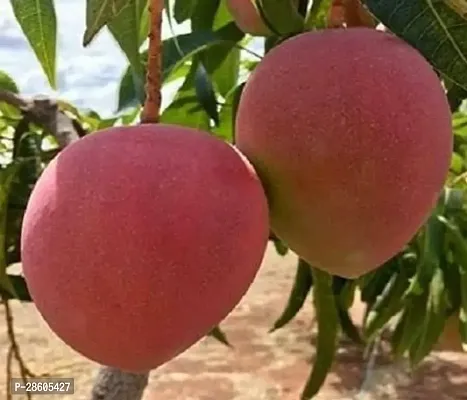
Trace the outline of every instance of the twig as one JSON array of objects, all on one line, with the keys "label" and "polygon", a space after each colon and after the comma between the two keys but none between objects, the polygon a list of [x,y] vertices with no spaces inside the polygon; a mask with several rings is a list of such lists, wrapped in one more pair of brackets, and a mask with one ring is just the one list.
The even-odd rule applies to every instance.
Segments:
[{"label": "twig", "polygon": [[146,97],[141,117],[141,123],[158,123],[161,103],[161,95],[162,75],[161,71],[162,53],[162,42],[161,38],[162,18],[162,13],[164,5],[164,0],[150,0],[149,10],[151,18],[150,23],[149,44],[146,83]]},{"label": "twig", "polygon": [[79,125],[59,109],[57,101],[51,99],[41,95],[30,99],[8,91],[0,89],[0,102],[5,102],[17,108],[22,111],[25,117],[28,117],[31,122],[35,123],[43,128],[48,132],[55,137],[61,150],[69,144],[79,139],[85,132]]},{"label": "twig", "polygon": [[377,357],[380,343],[380,336],[377,336],[375,340],[371,343],[367,353],[368,355],[368,361],[366,366],[365,371],[363,382],[358,393],[355,398],[355,400],[364,400],[366,395],[368,394],[369,388],[372,382],[373,375],[376,358]]},{"label": "twig", "polygon": [[461,182],[462,181],[466,181],[467,179],[467,172],[463,172],[455,178],[454,178],[452,182],[452,186],[454,186]]},{"label": "twig", "polygon": [[249,54],[260,60],[264,59],[263,58],[263,56],[250,49],[247,48],[247,47],[237,44],[236,43],[235,47],[243,51],[244,51]]},{"label": "twig", "polygon": [[[13,356],[12,345],[10,344],[9,348],[8,348],[6,364],[6,382],[8,386],[11,380],[12,376],[12,368]],[[7,400],[13,400],[11,390],[10,391],[8,387],[7,389]]]},{"label": "twig", "polygon": [[[10,342],[10,346],[11,354],[8,361],[9,367],[7,365],[7,386],[9,383],[8,374],[11,378],[11,358],[14,357],[19,367],[22,381],[25,385],[28,377],[36,377],[36,375],[28,369],[21,355],[18,343],[17,344],[15,333],[14,331],[13,318],[8,300],[1,299],[5,309],[5,316],[7,328],[7,335]],[[27,398],[31,400],[31,393],[27,393]]]},{"label": "twig", "polygon": [[26,110],[28,107],[30,103],[25,99],[19,95],[5,90],[0,89],[0,102],[5,102],[17,108],[22,110]]}]

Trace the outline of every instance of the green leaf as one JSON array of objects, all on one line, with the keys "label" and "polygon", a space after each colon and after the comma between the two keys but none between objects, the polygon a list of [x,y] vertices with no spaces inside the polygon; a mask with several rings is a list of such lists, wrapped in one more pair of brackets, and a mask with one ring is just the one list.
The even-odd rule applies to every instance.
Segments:
[{"label": "green leaf", "polygon": [[144,74],[138,74],[129,66],[122,77],[120,82],[118,98],[118,103],[117,112],[127,108],[136,106],[144,104],[145,97]]},{"label": "green leaf", "polygon": [[213,328],[208,335],[212,337],[221,343],[229,347],[232,347],[230,343],[228,341],[227,337],[224,332],[223,332],[219,326],[217,326]]},{"label": "green leaf", "polygon": [[221,44],[230,43],[234,45],[242,39],[244,35],[234,23],[230,23],[216,31],[198,31],[173,37],[163,42],[163,51],[162,70],[164,79],[196,54],[206,50],[212,46]]},{"label": "green leaf", "polygon": [[398,339],[397,343],[393,343],[393,352],[396,357],[400,357],[404,355],[406,351],[410,349],[419,338],[422,332],[425,319],[426,306],[429,295],[428,290],[424,290],[420,295],[415,295],[411,294],[406,303],[403,313],[404,316],[401,321],[403,321],[403,326],[399,327],[400,331],[397,337]]},{"label": "green leaf", "polygon": [[444,252],[445,236],[446,230],[444,225],[439,221],[439,214],[441,214],[445,207],[445,200],[446,192],[443,192],[443,196],[440,197],[437,208],[429,218],[424,227],[423,246],[419,262],[417,267],[417,271],[409,289],[409,292],[413,292],[415,294],[419,291],[419,287],[425,289],[430,282],[435,272],[440,266],[440,260]]},{"label": "green leaf", "polygon": [[451,161],[450,170],[456,174],[460,174],[462,171],[464,167],[464,160],[462,156],[456,153],[452,153]]},{"label": "green leaf", "polygon": [[[215,87],[220,94],[224,97],[236,86],[239,77],[240,59],[240,49],[230,44],[214,46],[203,54],[203,63],[211,76]],[[221,61],[216,64],[216,53],[221,55]]]},{"label": "green leaf", "polygon": [[187,75],[183,84],[178,91],[172,103],[165,109],[160,118],[160,123],[175,124],[190,127],[206,131],[209,131],[209,117],[199,102],[196,92],[195,85],[195,76],[198,64],[193,62],[189,74]]},{"label": "green leaf", "polygon": [[390,339],[393,355],[396,355],[398,349],[402,347],[407,347],[405,346],[401,346],[401,342],[404,330],[405,327],[407,323],[408,315],[406,312],[402,312],[399,316],[396,323]]},{"label": "green leaf", "polygon": [[279,36],[286,36],[303,31],[304,27],[304,19],[300,14],[296,5],[296,1],[292,0],[255,0],[258,9],[266,24],[270,30]]},{"label": "green leaf", "polygon": [[374,304],[377,299],[383,292],[389,283],[393,275],[397,274],[399,267],[399,261],[397,256],[387,261],[384,265],[359,279],[360,283],[361,297],[362,301],[371,305]]},{"label": "green leaf", "polygon": [[215,30],[233,21],[234,21],[233,17],[230,12],[228,7],[227,6],[227,0],[221,0],[214,18],[213,25],[213,29]]},{"label": "green leaf", "polygon": [[357,278],[352,280],[347,280],[343,287],[338,296],[338,301],[341,306],[346,309],[350,309],[354,302],[357,288],[358,288],[358,282]]},{"label": "green leaf", "polygon": [[86,0],[86,29],[83,38],[83,46],[88,46],[103,27],[115,17],[127,6],[128,0]]},{"label": "green leaf", "polygon": [[453,245],[454,259],[459,268],[460,278],[459,286],[460,284],[461,306],[460,314],[461,324],[461,332],[464,342],[467,343],[467,243],[458,225],[454,222],[449,220],[442,216],[439,216],[440,222],[444,224],[447,230],[447,233]]},{"label": "green leaf", "polygon": [[13,78],[12,78],[6,73],[2,71],[0,71],[0,88],[1,90],[5,90],[14,93],[19,93],[19,90]]},{"label": "green leaf", "polygon": [[458,14],[464,18],[467,19],[467,3],[463,0],[444,0],[446,4]]},{"label": "green leaf", "polygon": [[442,270],[438,268],[435,272],[429,288],[429,294],[425,314],[426,315],[419,338],[410,349],[410,360],[413,367],[416,367],[429,353],[437,342],[443,331],[447,317],[447,312],[446,289]]},{"label": "green leaf", "polygon": [[0,287],[0,293],[5,300],[15,299],[24,302],[33,302],[30,294],[25,280],[23,276],[17,275],[8,275],[7,277],[13,288],[15,295],[9,292],[4,290]]},{"label": "green leaf", "polygon": [[445,83],[448,90],[447,92],[447,96],[450,106],[452,113],[458,110],[462,103],[467,97],[467,90],[455,84],[448,80],[447,79]]},{"label": "green leaf", "polygon": [[404,305],[404,295],[410,283],[407,275],[407,271],[402,266],[399,272],[393,276],[385,290],[375,303],[370,309],[364,327],[364,336],[370,341],[374,339],[381,330],[397,313],[401,311]]},{"label": "green leaf", "polygon": [[219,124],[219,114],[216,96],[213,87],[211,80],[202,64],[198,63],[195,75],[195,88],[197,97],[199,102],[202,106],[206,112],[209,117],[213,120],[216,126],[220,125]]},{"label": "green leaf", "polygon": [[191,17],[196,7],[198,0],[175,0],[173,11],[174,20],[179,24],[183,23]]},{"label": "green leaf", "polygon": [[204,30],[209,31],[213,29],[214,22],[220,2],[220,0],[198,0],[195,8],[192,14],[191,19],[191,28],[193,32]]},{"label": "green leaf", "polygon": [[339,306],[338,309],[339,323],[342,330],[345,335],[353,342],[357,344],[363,344],[364,342],[359,330],[352,320],[349,310],[343,307]]},{"label": "green leaf", "polygon": [[127,0],[127,3],[114,18],[107,22],[107,26],[110,32],[126,56],[129,62],[136,74],[142,74],[142,65],[139,50],[143,13],[147,6],[147,0]]},{"label": "green leaf", "polygon": [[[149,7],[148,6],[144,7],[143,12],[141,16],[140,29],[139,39],[138,46],[139,48],[148,38],[148,37],[150,30],[150,20]],[[147,4],[149,0],[146,0]]]},{"label": "green leaf", "polygon": [[[239,102],[245,83],[242,83],[230,92],[227,96],[220,112],[220,121],[219,125],[213,128],[212,132],[218,137],[222,138],[230,143],[234,143],[234,137],[236,118],[236,114]],[[275,246],[279,254],[285,255],[289,249],[278,239],[273,241]]]},{"label": "green leaf", "polygon": [[1,287],[15,297],[19,297],[18,296],[7,274],[6,270],[7,266],[5,248],[6,250],[6,232],[7,210],[8,199],[9,197],[12,184],[20,168],[21,162],[14,161],[0,171],[0,249],[3,249],[0,252],[0,287]]},{"label": "green leaf", "polygon": [[332,366],[337,349],[338,330],[339,326],[339,320],[337,308],[333,290],[333,280],[332,276],[316,268],[312,268],[314,285],[313,296],[315,307],[318,326],[318,333],[316,349],[316,355],[312,371],[307,381],[300,400],[306,400],[310,399],[317,394],[324,382]]},{"label": "green leaf", "polygon": [[[179,35],[163,41],[162,70],[162,74],[163,82],[166,83],[175,78],[180,78],[182,74],[186,74],[186,63],[196,55],[206,51],[214,46],[223,45],[228,45],[233,46],[244,37],[243,33],[239,31],[235,24],[230,24],[214,32],[206,31],[202,31]],[[133,106],[137,104],[143,104],[145,95],[144,90],[146,68],[144,65],[141,72],[132,71],[129,66],[124,74],[120,83],[119,93],[118,110]],[[147,63],[147,50],[140,55],[143,64]]]},{"label": "green leaf", "polygon": [[453,113],[452,119],[454,134],[457,136],[463,137],[463,138],[467,137],[467,115],[463,113],[459,112],[454,112],[456,113]]},{"label": "green leaf", "polygon": [[454,11],[444,1],[422,0],[364,0],[370,11],[387,27],[394,33],[419,50],[422,55],[440,72],[462,88],[467,89],[467,20],[462,17]]},{"label": "green leaf", "polygon": [[274,245],[276,251],[279,255],[284,256],[288,253],[289,249],[279,238],[275,237],[272,239],[271,239]]},{"label": "green leaf", "polygon": [[[459,321],[460,325],[459,330],[461,337],[462,343],[467,344],[467,309],[465,305],[461,308],[459,316]],[[463,280],[463,290],[466,291],[467,289],[467,279]]]},{"label": "green leaf", "polygon": [[311,269],[308,263],[301,259],[299,259],[293,285],[286,306],[281,315],[274,324],[270,332],[272,332],[281,328],[291,321],[298,313],[302,308],[305,301],[310,291],[313,284],[313,277]]},{"label": "green leaf", "polygon": [[306,18],[305,26],[307,30],[318,29],[322,29],[326,27],[327,23],[327,15],[332,2],[331,0],[314,0]]},{"label": "green leaf", "polygon": [[236,120],[237,112],[242,94],[246,83],[241,83],[234,91],[232,97],[232,129],[234,134],[234,138],[233,143],[235,143]]},{"label": "green leaf", "polygon": [[15,17],[35,54],[47,78],[50,85],[53,89],[57,89],[56,84],[56,56],[57,34],[57,23],[55,9],[53,0],[10,0]]}]

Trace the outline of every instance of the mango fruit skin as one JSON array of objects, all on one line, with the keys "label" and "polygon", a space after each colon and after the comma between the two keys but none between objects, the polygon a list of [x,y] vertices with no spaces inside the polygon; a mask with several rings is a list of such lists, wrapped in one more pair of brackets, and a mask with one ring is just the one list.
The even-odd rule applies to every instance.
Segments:
[{"label": "mango fruit skin", "polygon": [[32,192],[25,215],[22,230],[22,250],[23,270],[32,297],[39,311],[52,330],[68,345],[91,360],[127,371],[147,371],[155,368],[181,353],[202,338],[236,306],[251,284],[262,261],[269,234],[267,203],[260,181],[250,164],[234,147],[206,133],[192,129],[159,124],[112,128],[91,134],[66,148],[49,164]]},{"label": "mango fruit skin", "polygon": [[304,33],[287,40],[269,52],[248,79],[241,98],[236,119],[236,145],[251,161],[263,182],[269,200],[271,225],[274,233],[313,266],[343,277],[353,278],[375,269],[401,250],[428,218],[441,192],[449,169],[453,144],[450,108],[439,79],[427,61],[415,49],[391,34],[367,28],[350,28]]}]

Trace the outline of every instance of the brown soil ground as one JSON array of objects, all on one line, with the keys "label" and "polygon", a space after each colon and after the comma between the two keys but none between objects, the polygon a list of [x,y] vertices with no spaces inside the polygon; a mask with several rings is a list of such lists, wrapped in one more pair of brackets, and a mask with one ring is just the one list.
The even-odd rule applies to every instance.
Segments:
[{"label": "brown soil ground", "polygon": [[[145,400],[299,400],[303,385],[310,371],[314,352],[313,339],[315,328],[313,321],[313,310],[310,299],[296,319],[279,331],[269,334],[268,330],[283,309],[294,277],[296,258],[292,255],[281,258],[272,251],[268,251],[264,264],[256,280],[243,300],[223,323],[222,327],[234,349],[230,349],[211,338],[206,338],[178,357],[151,374],[150,384],[145,392]],[[424,362],[416,373],[410,375],[400,366],[393,365],[382,359],[376,363],[368,383],[366,393],[359,393],[366,371],[362,350],[343,342],[336,361],[317,400],[387,400],[467,400],[467,354],[451,353],[434,353]],[[16,334],[24,357],[30,369],[36,373],[47,373],[55,377],[73,377],[75,381],[75,394],[68,396],[39,396],[38,399],[88,399],[96,371],[98,366],[79,355],[65,345],[48,329],[32,304],[20,304],[16,302],[12,305],[14,313]],[[5,366],[8,341],[4,322],[0,328],[0,399],[6,398]],[[355,319],[362,316],[362,308],[357,304],[354,308]],[[0,309],[0,318],[4,319],[4,310]],[[16,396],[14,400],[23,400],[22,396]]]}]

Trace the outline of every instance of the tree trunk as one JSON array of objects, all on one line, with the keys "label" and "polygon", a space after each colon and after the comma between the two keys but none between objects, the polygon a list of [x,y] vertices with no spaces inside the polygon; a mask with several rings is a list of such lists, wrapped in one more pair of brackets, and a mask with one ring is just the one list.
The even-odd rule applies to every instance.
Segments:
[{"label": "tree trunk", "polygon": [[148,382],[149,374],[136,374],[125,372],[114,368],[102,366],[99,371],[92,391],[90,400],[141,400],[146,386]]}]

